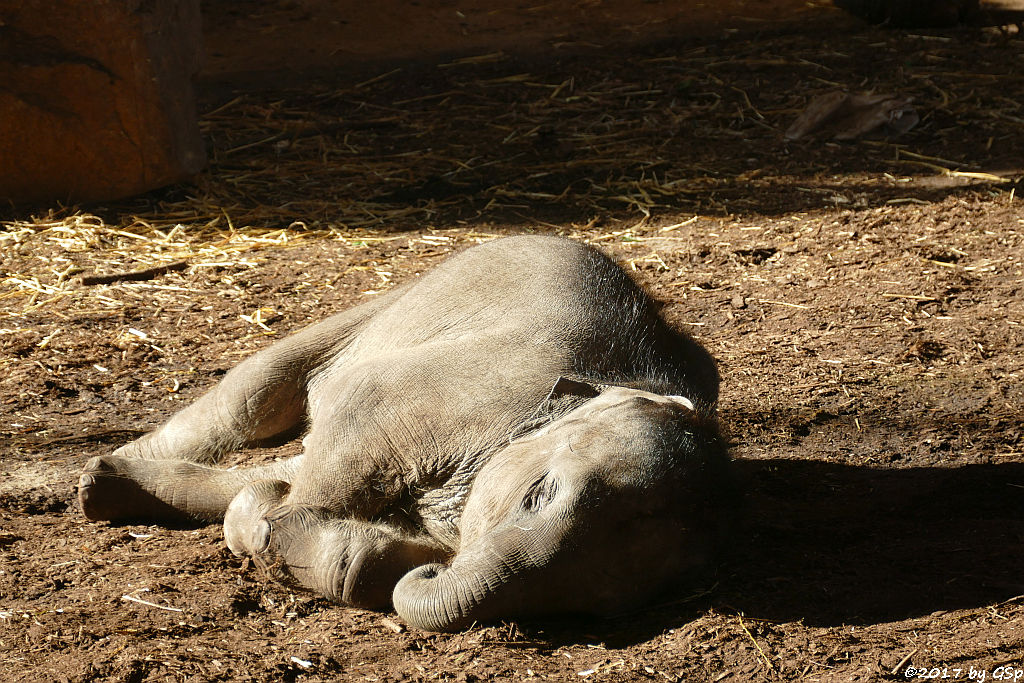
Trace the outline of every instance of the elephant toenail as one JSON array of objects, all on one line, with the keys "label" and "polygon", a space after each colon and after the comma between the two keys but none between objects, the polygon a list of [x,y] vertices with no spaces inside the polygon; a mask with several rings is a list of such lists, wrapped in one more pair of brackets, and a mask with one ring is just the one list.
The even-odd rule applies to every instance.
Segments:
[{"label": "elephant toenail", "polygon": [[253,553],[264,553],[269,549],[271,533],[271,524],[265,519],[261,519],[257,524],[253,533]]}]

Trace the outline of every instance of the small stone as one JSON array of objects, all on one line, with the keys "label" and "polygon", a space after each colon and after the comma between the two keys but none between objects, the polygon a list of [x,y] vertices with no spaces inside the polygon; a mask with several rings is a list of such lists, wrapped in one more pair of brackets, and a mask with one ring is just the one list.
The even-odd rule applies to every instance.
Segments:
[{"label": "small stone", "polygon": [[741,295],[736,295],[731,299],[730,303],[732,307],[737,309],[741,309],[745,308],[747,304],[745,298]]}]

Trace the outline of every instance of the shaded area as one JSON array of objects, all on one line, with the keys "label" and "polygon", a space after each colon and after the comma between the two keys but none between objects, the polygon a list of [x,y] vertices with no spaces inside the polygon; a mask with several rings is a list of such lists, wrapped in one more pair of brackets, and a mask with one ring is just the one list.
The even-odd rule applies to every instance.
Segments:
[{"label": "shaded area", "polygon": [[1019,570],[1024,560],[1024,463],[897,469],[882,469],[785,458],[765,461],[738,460],[735,467],[748,492],[743,523],[738,527],[717,575],[687,587],[667,605],[614,617],[597,625],[588,619],[529,625],[526,632],[557,642],[578,642],[582,632],[621,647],[643,642],[710,609],[773,622],[799,621],[809,626],[830,627],[879,624],[997,603],[1024,595],[1024,585]]},{"label": "shaded area", "polygon": [[[505,224],[525,220],[537,225],[605,219],[657,222],[674,213],[778,215],[827,207],[865,208],[939,199],[968,185],[1005,193],[1017,187],[1022,173],[1024,104],[1012,94],[1024,88],[1021,75],[1009,69],[1021,49],[1018,35],[994,29],[964,28],[944,34],[905,34],[873,28],[832,33],[826,46],[804,27],[770,27],[760,30],[626,46],[612,52],[596,50],[527,57],[501,51],[435,63],[397,61],[374,69],[315,72],[287,85],[235,87],[208,85],[201,91],[207,107],[201,124],[211,148],[211,167],[190,187],[104,210],[104,216],[138,215],[152,221],[173,220],[235,225],[380,227],[449,226],[471,221]],[[838,89],[911,98],[922,122],[905,136],[840,143],[821,138],[788,142],[783,132],[815,96]]]},{"label": "shaded area", "polygon": [[802,620],[811,625],[832,626],[893,621],[998,602],[1024,594],[1024,583],[1018,570],[1024,561],[1024,469],[1021,463],[887,470],[785,459],[768,461],[742,461],[737,465],[755,484],[750,503],[752,544],[738,554],[743,566],[725,580],[717,604],[737,609],[751,616],[781,621]]},{"label": "shaded area", "polygon": [[572,0],[568,2],[523,2],[519,0],[421,0],[414,2],[383,0],[367,5],[317,0],[204,0],[207,48],[205,73],[210,79],[269,78],[335,69],[349,71],[362,65],[388,63],[405,60],[440,61],[499,51],[554,55],[584,49],[618,50],[625,45],[668,36],[692,38],[729,30],[740,30],[796,22],[841,21],[846,17],[832,7],[831,0],[720,0],[716,2],[693,2],[617,0]]}]

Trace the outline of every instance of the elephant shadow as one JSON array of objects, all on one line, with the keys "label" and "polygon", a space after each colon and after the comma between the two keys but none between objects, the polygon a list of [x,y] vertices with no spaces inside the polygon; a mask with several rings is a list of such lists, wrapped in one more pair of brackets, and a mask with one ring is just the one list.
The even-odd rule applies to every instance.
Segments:
[{"label": "elephant shadow", "polygon": [[745,498],[716,576],[704,581],[711,589],[694,597],[694,586],[680,587],[680,594],[655,607],[603,619],[537,625],[547,642],[601,639],[611,646],[624,646],[643,641],[693,619],[708,609],[778,622],[799,621],[811,626],[864,625],[918,617],[942,611],[985,606],[1024,594],[1024,463],[887,469],[788,459],[734,461]]}]

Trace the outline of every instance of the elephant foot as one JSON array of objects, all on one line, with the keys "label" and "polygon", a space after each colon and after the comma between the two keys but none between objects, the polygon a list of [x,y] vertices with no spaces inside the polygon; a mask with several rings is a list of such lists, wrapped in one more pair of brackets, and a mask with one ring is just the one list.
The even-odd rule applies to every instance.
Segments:
[{"label": "elephant foot", "polygon": [[224,519],[224,530],[226,543],[233,554],[240,557],[249,556],[256,558],[267,553],[269,549],[271,528],[265,517],[273,508],[279,505],[290,488],[288,483],[280,480],[258,480],[247,485],[236,494],[227,508]]},{"label": "elephant foot", "polygon": [[111,455],[94,457],[87,461],[78,483],[78,500],[81,510],[88,519],[95,521],[184,521],[192,518],[160,497],[152,486],[147,486],[147,480],[153,479],[153,472],[147,472],[158,463]]},{"label": "elephant foot", "polygon": [[323,536],[331,521],[329,515],[321,508],[281,503],[289,488],[285,481],[261,480],[248,485],[233,498],[225,515],[224,528],[226,544],[236,556],[248,556],[274,580],[324,593],[324,587],[318,577],[325,562],[321,556],[326,549]]}]

